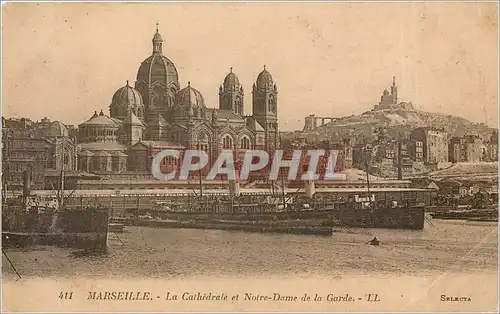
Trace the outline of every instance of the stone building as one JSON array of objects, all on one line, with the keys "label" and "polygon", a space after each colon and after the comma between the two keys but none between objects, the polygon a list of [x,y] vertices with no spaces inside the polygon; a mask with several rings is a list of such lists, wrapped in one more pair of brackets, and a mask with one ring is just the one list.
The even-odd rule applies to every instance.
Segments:
[{"label": "stone building", "polygon": [[486,150],[484,160],[487,161],[491,162],[498,161],[498,140],[499,142],[498,135],[498,131],[494,130],[496,131],[493,131],[488,141],[487,140]]},{"label": "stone building", "polygon": [[482,149],[483,143],[482,139],[476,135],[467,135],[460,137],[454,137],[450,139],[449,146],[449,161],[453,163],[466,162],[478,162],[483,161],[483,155],[486,155],[486,151]]},{"label": "stone building", "polygon": [[136,171],[148,171],[150,165],[144,162],[157,152],[159,148],[190,149],[198,148],[207,152],[212,163],[223,149],[231,149],[240,154],[248,149],[264,149],[271,152],[279,147],[278,113],[278,90],[270,72],[264,67],[252,87],[252,115],[244,115],[244,88],[231,68],[218,90],[219,98],[218,108],[210,107],[201,93],[190,82],[182,89],[179,80],[179,74],[173,62],[164,55],[163,40],[157,29],[152,40],[152,53],[139,66],[134,87],[127,82],[125,86],[117,90],[113,96],[109,108],[109,116],[102,111],[93,115],[89,120],[79,125],[79,143],[80,169],[93,172]]},{"label": "stone building", "polygon": [[415,162],[420,163],[424,161],[424,153],[423,142],[418,140],[408,140],[407,143],[408,150],[408,154],[409,158]]},{"label": "stone building", "polygon": [[423,128],[418,128],[412,131],[410,135],[410,139],[417,141],[422,142],[423,150],[423,159],[424,163],[429,164],[436,164],[441,163],[448,162],[448,148],[447,133],[443,130],[430,127],[421,127]]},{"label": "stone building", "polygon": [[68,130],[64,124],[58,121],[51,121],[46,118],[36,122],[25,118],[19,119],[6,119],[2,118],[2,170],[3,188],[10,190],[22,190],[23,174],[24,170],[29,170],[31,175],[31,184],[33,189],[43,189],[45,186],[45,179],[47,172],[54,171],[70,171],[75,170],[77,161],[75,140],[69,136]]}]

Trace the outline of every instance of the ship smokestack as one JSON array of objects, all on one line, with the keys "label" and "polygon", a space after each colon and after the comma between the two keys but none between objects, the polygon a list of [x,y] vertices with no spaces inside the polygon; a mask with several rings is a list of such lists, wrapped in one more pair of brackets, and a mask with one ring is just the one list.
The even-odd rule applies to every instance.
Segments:
[{"label": "ship smokestack", "polygon": [[234,162],[235,174],[235,180],[229,180],[229,193],[231,198],[237,197],[240,195],[239,168],[239,164],[238,162]]},{"label": "ship smokestack", "polygon": [[312,171],[308,171],[307,174],[307,179],[305,183],[305,193],[308,198],[313,198],[315,191],[314,174]]},{"label": "ship smokestack", "polygon": [[229,180],[229,193],[231,198],[236,197],[238,197],[240,194],[240,188],[238,180]]}]

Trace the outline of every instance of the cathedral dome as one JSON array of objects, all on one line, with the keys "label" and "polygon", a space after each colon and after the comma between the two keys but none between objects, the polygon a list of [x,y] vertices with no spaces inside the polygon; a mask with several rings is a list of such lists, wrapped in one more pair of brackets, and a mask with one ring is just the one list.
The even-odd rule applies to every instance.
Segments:
[{"label": "cathedral dome", "polygon": [[225,89],[229,89],[233,87],[234,87],[238,88],[240,85],[239,78],[232,72],[232,68],[231,67],[230,73],[226,76],[224,80],[223,85]]},{"label": "cathedral dome", "polygon": [[120,106],[125,107],[131,107],[142,106],[143,102],[141,94],[134,88],[130,86],[128,80],[126,85],[117,90],[113,96],[112,101],[112,105]]},{"label": "cathedral dome", "polygon": [[162,83],[166,86],[173,84],[179,87],[178,78],[178,73],[176,68],[172,61],[166,57],[161,54],[153,54],[143,61],[137,73],[137,82],[143,82],[150,85],[154,82],[158,81]]},{"label": "cathedral dome", "polygon": [[137,82],[150,86],[157,81],[161,83],[166,87],[170,88],[174,83],[177,91],[179,87],[178,78],[178,72],[173,62],[163,55],[162,51],[163,39],[157,28],[152,40],[153,48],[152,55],[145,59],[141,64],[137,73]]},{"label": "cathedral dome", "polygon": [[176,95],[175,103],[177,107],[178,106],[189,108],[194,108],[205,107],[204,99],[201,93],[190,85],[190,82],[188,82],[188,86],[180,90]]},{"label": "cathedral dome", "polygon": [[127,117],[128,112],[132,112],[136,115],[142,118],[143,117],[144,109],[142,97],[140,93],[135,88],[131,87],[127,81],[126,86],[122,87],[116,91],[112,98],[112,102],[110,106],[110,114],[111,118],[123,120]]},{"label": "cathedral dome", "polygon": [[271,88],[273,85],[273,79],[271,74],[267,71],[265,66],[264,65],[264,69],[258,76],[256,82],[257,87],[260,89]]}]

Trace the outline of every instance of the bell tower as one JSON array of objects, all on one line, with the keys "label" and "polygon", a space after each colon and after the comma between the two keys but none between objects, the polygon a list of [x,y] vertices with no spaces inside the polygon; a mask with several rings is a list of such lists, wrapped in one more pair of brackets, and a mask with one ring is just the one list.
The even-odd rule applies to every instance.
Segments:
[{"label": "bell tower", "polygon": [[253,85],[252,98],[253,104],[253,115],[255,119],[265,130],[265,148],[269,151],[279,148],[277,109],[277,95],[278,93],[276,84],[274,84],[271,74],[266,69],[265,65],[263,71],[258,76],[256,81]]},{"label": "bell tower", "polygon": [[223,83],[219,89],[219,108],[221,109],[230,110],[236,114],[243,116],[244,114],[244,93],[243,88],[240,83],[238,77],[233,73],[233,69],[231,66],[230,72],[225,78]]}]

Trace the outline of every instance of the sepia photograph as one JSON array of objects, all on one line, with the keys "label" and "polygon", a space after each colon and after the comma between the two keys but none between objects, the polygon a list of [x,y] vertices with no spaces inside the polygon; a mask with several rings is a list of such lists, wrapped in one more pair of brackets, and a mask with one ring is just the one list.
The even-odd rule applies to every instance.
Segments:
[{"label": "sepia photograph", "polygon": [[2,3],[2,97],[1,150],[2,312],[379,312],[498,312],[498,2],[298,2],[15,2]]}]

